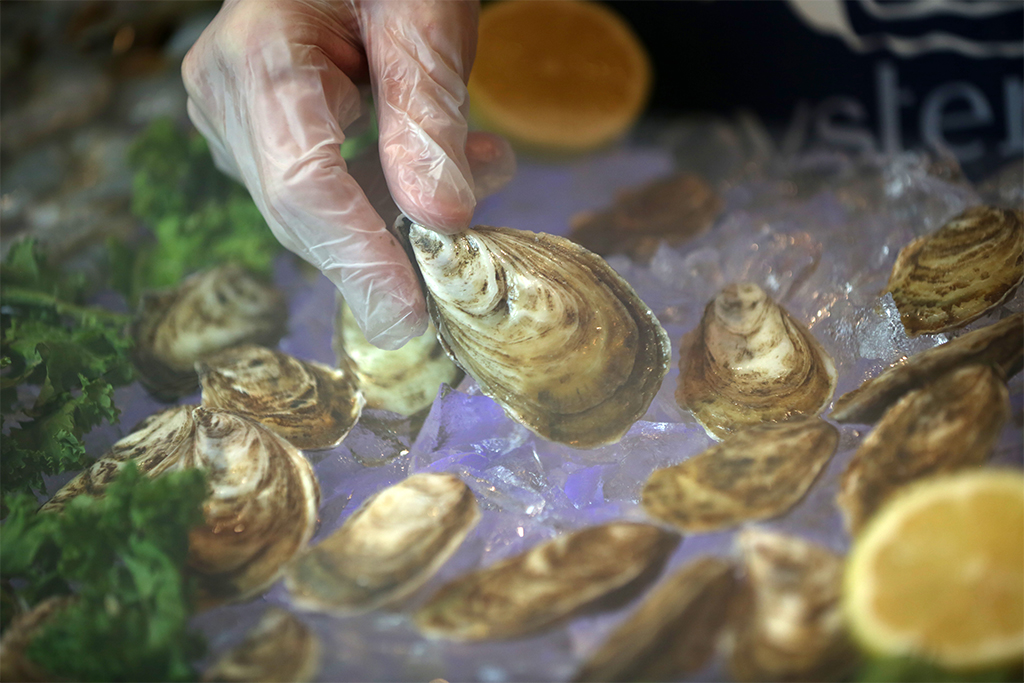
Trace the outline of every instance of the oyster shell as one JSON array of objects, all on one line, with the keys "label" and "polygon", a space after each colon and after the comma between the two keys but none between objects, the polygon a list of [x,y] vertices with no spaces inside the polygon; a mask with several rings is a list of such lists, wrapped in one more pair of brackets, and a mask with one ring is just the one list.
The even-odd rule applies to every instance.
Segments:
[{"label": "oyster shell", "polygon": [[100,496],[114,479],[123,464],[129,460],[134,460],[140,472],[152,477],[158,476],[175,464],[183,452],[191,446],[195,427],[191,412],[197,407],[193,405],[178,405],[159,412],[140,422],[129,435],[115,443],[108,452],[58,490],[39,511],[60,511],[74,498],[80,495]]},{"label": "oyster shell", "polygon": [[4,631],[0,643],[0,681],[18,681],[24,683],[44,682],[58,680],[43,667],[27,657],[26,651],[33,638],[38,635],[48,620],[57,616],[67,607],[73,603],[73,598],[66,596],[52,596],[41,601],[28,611],[18,615]]},{"label": "oyster shell", "polygon": [[287,308],[283,295],[239,266],[225,265],[187,277],[177,288],[144,294],[131,326],[130,333],[135,342],[132,352],[132,360],[141,382],[157,399],[169,401],[193,392],[199,384],[193,364],[206,355],[246,342],[270,346],[276,345],[286,332]]},{"label": "oyster shell", "polygon": [[438,340],[432,322],[425,334],[411,340],[399,350],[381,350],[368,342],[343,298],[338,296],[333,343],[339,366],[350,364],[355,367],[368,407],[388,410],[406,416],[411,416],[429,407],[433,402],[442,383],[455,387],[465,374],[445,353]]},{"label": "oyster shell", "polygon": [[300,557],[287,572],[286,583],[295,604],[304,608],[344,613],[370,610],[409,595],[425,583],[456,550],[479,520],[480,514],[473,492],[456,476],[450,474],[420,473],[378,493],[363,503],[338,530]]},{"label": "oyster shell", "polygon": [[202,389],[202,404],[206,407],[227,410],[256,420],[301,449],[321,449],[334,447],[341,442],[358,420],[365,402],[353,369],[349,367],[334,369],[319,363],[300,360],[282,352],[256,345],[246,344],[227,349],[197,362],[196,367]]},{"label": "oyster shell", "polygon": [[723,208],[723,202],[713,188],[699,176],[691,173],[680,172],[622,192],[611,207],[599,212],[587,212],[575,215],[571,220],[572,228],[568,238],[598,254],[628,253],[634,259],[646,261],[652,257],[661,241],[676,245],[703,234],[711,227]]},{"label": "oyster shell", "polygon": [[989,364],[998,369],[1002,376],[1009,378],[1018,372],[1024,363],[1024,314],[1016,313],[994,324],[972,331],[941,345],[914,355],[901,364],[893,367],[836,400],[830,417],[838,422],[873,423],[894,403],[907,392],[924,386],[948,371],[967,364]]},{"label": "oyster shell", "polygon": [[260,592],[278,578],[286,563],[305,548],[315,529],[320,495],[318,484],[311,467],[301,452],[285,440],[255,421],[221,410],[199,407],[193,411],[196,428],[193,447],[182,453],[176,467],[197,467],[207,470],[211,492],[204,504],[204,524],[190,532],[188,566],[197,575],[200,592],[200,604],[207,606],[226,600],[242,599]]},{"label": "oyster shell", "polygon": [[737,429],[765,422],[780,422],[796,415],[816,416],[829,404],[837,378],[834,363],[807,328],[779,306],[755,283],[740,283],[726,286],[707,307],[699,326],[683,338],[680,365],[681,372],[676,397],[680,406],[690,410],[712,438],[720,440]]},{"label": "oyster shell", "polygon": [[606,640],[575,676],[575,681],[652,681],[673,680],[699,670],[713,654],[720,630],[725,625],[737,580],[731,563],[712,557],[702,557],[691,562],[663,581],[645,597],[642,603]]},{"label": "oyster shell", "polygon": [[923,388],[909,392],[890,408],[858,448],[843,474],[837,499],[850,533],[857,534],[862,526],[897,489],[919,478],[982,464],[988,457],[1003,425],[1010,416],[1009,393],[997,370],[985,365],[970,365],[949,372]]},{"label": "oyster shell", "polygon": [[207,682],[270,683],[278,681],[290,681],[298,683],[314,680],[319,666],[320,642],[316,635],[298,619],[283,609],[272,607],[265,611],[258,621],[247,633],[243,642],[227,651],[203,673],[202,680]]},{"label": "oyster shell", "polygon": [[799,418],[789,422],[755,426],[736,433],[725,441],[677,465],[657,470],[649,478],[642,492],[642,506],[650,516],[689,532],[711,531],[736,525],[746,521],[775,517],[788,511],[802,498],[838,445],[838,431],[831,425],[817,418]]},{"label": "oyster shell", "polygon": [[965,210],[932,234],[915,239],[900,251],[885,291],[891,292],[908,336],[941,332],[963,326],[1007,300],[1024,278],[1024,213],[1018,210],[979,206]]},{"label": "oyster shell", "polygon": [[813,681],[846,680],[858,662],[857,652],[847,633],[841,607],[843,558],[826,549],[799,538],[758,529],[746,529],[738,536],[746,571],[743,606],[735,611],[735,625],[728,660],[731,673],[738,681]]},{"label": "oyster shell", "polygon": [[223,410],[189,406],[175,406],[141,422],[139,430],[114,445],[110,452],[60,491],[47,506],[54,511],[61,508],[77,493],[101,494],[123,462],[133,458],[143,472],[152,477],[173,470],[194,467],[206,470],[209,493],[203,505],[204,524],[190,531],[188,568],[198,578],[200,603],[204,608],[225,600],[241,599],[259,592],[276,579],[287,562],[306,546],[314,531],[319,500],[319,487],[309,462],[293,445],[253,420]]},{"label": "oyster shell", "polygon": [[455,235],[442,235],[412,223],[407,236],[427,289],[428,308],[443,346],[456,363],[474,377],[484,393],[498,402],[511,417],[546,439],[586,449],[617,441],[646,411],[664,378],[671,353],[668,338],[654,314],[601,258],[561,237],[482,225]]},{"label": "oyster shell", "polygon": [[457,579],[441,588],[415,615],[416,626],[427,636],[465,641],[520,637],[550,627],[584,609],[631,594],[654,578],[679,542],[680,536],[652,525],[616,522],[577,531],[538,545],[524,553]]}]

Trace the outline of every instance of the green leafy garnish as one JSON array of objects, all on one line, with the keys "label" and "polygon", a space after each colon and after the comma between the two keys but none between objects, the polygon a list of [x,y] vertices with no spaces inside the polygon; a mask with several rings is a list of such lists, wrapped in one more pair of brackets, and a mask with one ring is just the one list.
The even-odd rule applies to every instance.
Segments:
[{"label": "green leafy garnish", "polygon": [[860,683],[1000,683],[1017,680],[1021,680],[1019,673],[1010,668],[989,669],[970,672],[954,672],[920,659],[908,657],[904,658],[869,658],[856,673],[853,680]]},{"label": "green leafy garnish", "polygon": [[13,420],[18,423],[0,437],[0,490],[5,496],[13,491],[45,490],[43,476],[85,467],[86,457],[82,436],[103,421],[117,423],[119,412],[113,402],[114,388],[131,382],[132,370],[128,354],[131,342],[124,330],[129,317],[100,308],[81,305],[86,293],[84,278],[63,275],[48,265],[44,254],[32,240],[15,243],[3,264],[3,285],[0,291],[0,424]]},{"label": "green leafy garnish", "polygon": [[132,211],[150,230],[153,238],[133,248],[119,241],[111,245],[113,287],[134,302],[143,291],[174,286],[184,277],[203,268],[231,260],[257,272],[268,272],[274,256],[282,250],[245,188],[215,168],[205,140],[197,132],[183,133],[170,120],[159,120],[150,125],[134,142],[129,152],[129,162],[134,170]]},{"label": "green leafy garnish", "polygon": [[56,617],[47,621],[28,647],[27,656],[50,673],[69,680],[98,681],[184,681],[198,678],[191,662],[203,654],[204,645],[199,635],[188,631],[193,589],[183,574],[188,548],[188,531],[202,520],[201,504],[206,494],[205,474],[199,470],[172,471],[154,479],[143,476],[129,460],[101,499],[79,495],[60,513],[37,513],[35,498],[23,494],[9,498],[10,512],[0,536],[0,575],[6,580],[16,579],[26,584],[20,593],[31,605],[51,595],[72,594],[75,600]]}]

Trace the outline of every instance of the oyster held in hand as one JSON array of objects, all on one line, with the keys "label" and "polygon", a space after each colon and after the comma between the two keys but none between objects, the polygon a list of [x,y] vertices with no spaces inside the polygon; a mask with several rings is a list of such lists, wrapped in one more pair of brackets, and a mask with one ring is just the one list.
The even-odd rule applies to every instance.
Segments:
[{"label": "oyster held in hand", "polygon": [[479,520],[480,514],[473,492],[457,477],[450,474],[420,473],[376,494],[361,505],[338,530],[298,559],[287,573],[286,583],[295,603],[301,607],[343,613],[366,611],[405,597],[424,584],[457,549]]},{"label": "oyster held in hand", "polygon": [[856,451],[843,474],[837,499],[849,531],[856,535],[870,517],[900,488],[924,476],[950,472],[985,463],[1010,413],[1009,392],[997,370],[987,365],[969,365],[944,374],[925,387],[907,393],[889,409]]},{"label": "oyster held in hand", "polygon": [[681,353],[679,382],[676,397],[680,406],[690,410],[712,438],[720,440],[737,429],[766,422],[780,422],[799,415],[815,416],[829,404],[837,379],[834,363],[807,328],[777,304],[755,283],[742,283],[726,286],[707,307],[698,327],[684,337]]},{"label": "oyster held in hand", "polygon": [[443,235],[410,223],[407,236],[427,289],[428,310],[447,353],[513,418],[546,439],[585,449],[617,441],[646,411],[662,382],[671,353],[668,337],[654,315],[633,290],[602,258],[561,237],[482,225],[454,235]]},{"label": "oyster held in hand", "polygon": [[654,471],[642,491],[642,505],[649,515],[688,532],[710,531],[737,525],[745,521],[769,518],[785,513],[802,498],[838,445],[838,430],[819,418],[798,418],[789,422],[755,426],[736,433],[721,443],[679,464]]},{"label": "oyster held in hand", "polygon": [[340,366],[354,365],[368,407],[388,410],[408,417],[426,409],[432,404],[442,383],[455,387],[465,374],[447,355],[437,339],[436,330],[431,322],[424,334],[407,342],[402,348],[395,350],[383,350],[371,344],[360,329],[349,307],[339,294],[337,301],[333,346]]},{"label": "oyster held in hand", "polygon": [[364,402],[354,370],[350,367],[334,369],[313,361],[302,361],[282,352],[256,345],[246,344],[227,349],[197,362],[196,367],[202,388],[202,404],[206,407],[226,410],[254,419],[286,439],[299,449],[321,449],[333,447],[340,443],[359,419]]},{"label": "oyster held in hand", "polygon": [[955,217],[934,233],[916,239],[901,250],[892,271],[886,291],[891,292],[908,336],[940,332],[961,327],[1006,301],[1024,279],[1024,211],[975,206]]},{"label": "oyster held in hand", "polygon": [[654,578],[681,539],[678,535],[652,525],[617,522],[580,530],[541,544],[524,553],[457,579],[441,588],[415,615],[416,626],[427,636],[466,641],[520,637],[550,627],[580,611],[633,593]]},{"label": "oyster held in hand", "polygon": [[892,404],[909,391],[923,387],[947,372],[966,365],[975,364],[991,365],[1006,379],[1019,372],[1024,362],[1024,315],[1017,313],[991,325],[967,333],[946,343],[911,356],[903,363],[893,367],[836,400],[830,417],[838,422],[875,423]]},{"label": "oyster held in hand", "polygon": [[199,386],[194,362],[212,353],[246,342],[269,346],[275,346],[286,332],[287,316],[286,301],[280,292],[237,265],[224,265],[188,277],[176,288],[144,295],[131,326],[131,335],[135,342],[131,352],[133,364],[143,384],[157,399],[171,401],[195,390]]}]

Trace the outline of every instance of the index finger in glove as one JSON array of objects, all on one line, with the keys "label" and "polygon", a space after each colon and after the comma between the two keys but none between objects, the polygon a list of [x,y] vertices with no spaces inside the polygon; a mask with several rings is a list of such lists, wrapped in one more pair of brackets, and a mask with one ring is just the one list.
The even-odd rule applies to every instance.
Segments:
[{"label": "index finger in glove", "polygon": [[466,157],[467,127],[465,114],[468,101],[466,82],[475,52],[478,3],[430,0],[415,2],[395,1],[357,5],[378,109],[381,160],[392,196],[404,213],[417,222],[445,232],[459,231],[469,225],[476,204],[472,172]]},{"label": "index finger in glove", "polygon": [[370,341],[385,348],[396,348],[425,330],[427,317],[422,292],[409,260],[348,171],[339,149],[344,137],[341,129],[358,115],[360,97],[353,83],[317,48],[272,43],[265,46],[257,63],[265,68],[250,66],[250,77],[264,82],[251,83],[241,89],[250,100],[240,109],[240,127],[234,148],[252,145],[253,163],[239,163],[244,179],[274,233],[284,245],[316,266],[339,288]]}]

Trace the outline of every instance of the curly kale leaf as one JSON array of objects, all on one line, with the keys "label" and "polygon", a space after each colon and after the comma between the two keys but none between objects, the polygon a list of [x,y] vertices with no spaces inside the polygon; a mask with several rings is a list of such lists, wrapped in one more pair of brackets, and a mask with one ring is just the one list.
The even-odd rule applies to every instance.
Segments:
[{"label": "curly kale leaf", "polygon": [[173,286],[190,273],[231,259],[257,272],[269,272],[273,257],[282,250],[245,188],[218,171],[214,165],[205,140],[195,132],[187,134],[178,130],[171,121],[162,120],[154,123],[137,138],[129,153],[129,161],[134,170],[132,210],[151,230],[153,239],[133,249],[119,242],[110,246],[114,286],[133,302],[145,290]]},{"label": "curly kale leaf", "polygon": [[47,265],[45,256],[30,240],[14,246],[3,266],[4,283],[0,293],[0,420],[16,422],[0,436],[0,493],[43,488],[43,476],[83,467],[86,462],[82,436],[103,421],[115,423],[120,414],[113,402],[113,390],[133,380],[129,352],[132,340],[123,332],[127,317],[98,308],[78,305],[84,297],[83,282],[54,273]]},{"label": "curly kale leaf", "polygon": [[89,681],[197,680],[191,663],[204,652],[202,640],[188,629],[193,590],[183,573],[187,555],[189,530],[202,520],[202,502],[207,491],[202,470],[173,471],[153,480],[144,476],[129,461],[101,499],[82,496],[73,500],[62,513],[37,513],[35,499],[25,494],[10,498],[10,512],[0,536],[0,575],[6,580],[17,579],[26,585],[20,594],[32,604],[52,595],[74,594],[75,600],[41,630],[28,647],[27,655],[52,674],[65,679]]}]

